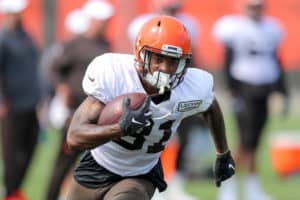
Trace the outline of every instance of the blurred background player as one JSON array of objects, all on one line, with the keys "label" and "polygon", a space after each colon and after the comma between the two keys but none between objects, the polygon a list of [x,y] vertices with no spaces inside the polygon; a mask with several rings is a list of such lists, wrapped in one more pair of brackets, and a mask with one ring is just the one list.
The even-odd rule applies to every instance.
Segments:
[{"label": "blurred background player", "polygon": [[[65,23],[65,27],[69,34],[69,38],[63,42],[59,42],[55,43],[48,48],[45,52],[42,58],[42,65],[44,69],[44,73],[49,83],[49,87],[50,93],[55,93],[55,91],[51,92],[51,90],[55,90],[54,86],[56,83],[56,73],[53,74],[53,69],[50,68],[54,66],[55,61],[63,54],[64,47],[64,43],[67,43],[74,38],[82,36],[87,30],[89,25],[89,20],[87,16],[83,13],[81,9],[74,9],[66,16]],[[64,102],[63,97],[59,91],[57,91],[57,95],[54,94],[50,95],[52,98],[49,108],[49,112],[48,114],[50,126],[60,130],[63,127],[66,120],[69,116],[71,112]]]},{"label": "blurred background player", "polygon": [[[69,107],[65,104],[62,93],[64,91],[57,91],[55,87],[57,83],[57,72],[52,69],[57,59],[63,56],[64,47],[64,43],[67,43],[71,40],[83,34],[87,29],[89,24],[87,16],[79,9],[74,9],[67,15],[64,22],[65,28],[68,32],[68,39],[61,42],[57,42],[53,44],[45,50],[42,56],[41,63],[45,85],[47,89],[48,93],[46,101],[44,103],[45,116],[46,120],[46,127],[55,129],[63,132],[66,121],[71,115],[71,111]],[[56,174],[51,180],[48,191],[48,199],[56,199],[60,193],[61,188],[62,184],[71,164],[66,164],[64,167],[61,163],[58,168],[53,167],[53,174]],[[60,161],[59,159],[62,153],[60,151],[58,157],[56,161],[57,163]],[[61,195],[60,199],[64,198]]]},{"label": "blurred background player", "polygon": [[[175,166],[176,170],[175,174],[170,177],[168,190],[166,195],[164,194],[165,198],[174,200],[178,199],[183,200],[189,200],[196,199],[185,192],[183,188],[185,182],[186,176],[189,170],[186,162],[188,159],[185,155],[187,148],[193,140],[197,142],[199,139],[198,134],[208,135],[208,137],[201,137],[201,139],[205,139],[210,144],[208,130],[204,123],[200,124],[199,121],[203,121],[201,114],[194,116],[184,119],[177,131],[178,133],[178,140],[176,140],[179,145],[176,162]],[[199,38],[200,27],[194,17],[186,13],[182,12],[183,2],[182,0],[152,0],[152,6],[155,12],[143,14],[138,16],[131,21],[128,27],[128,38],[132,44],[139,30],[146,21],[152,18],[161,14],[175,17],[184,24],[187,28],[191,36],[192,45],[192,49],[193,55],[196,55],[195,51],[197,50],[196,44]],[[200,67],[199,58],[193,58],[191,66],[194,67]],[[164,153],[163,157],[169,158],[168,153]],[[194,127],[195,121],[197,121],[196,125]],[[199,155],[193,155],[199,157]],[[198,173],[200,174],[200,169]]]},{"label": "blurred background player", "polygon": [[12,200],[16,199],[21,200],[26,199],[21,189],[22,184],[34,152],[37,143],[39,128],[39,124],[36,109],[41,96],[38,67],[38,50],[35,43],[24,29],[22,23],[22,13],[29,3],[25,0],[0,0],[0,10],[4,15],[3,24],[0,34],[0,111],[2,151],[3,155],[4,172],[5,200]]},{"label": "blurred background player", "polygon": [[[58,57],[62,54],[63,48],[63,43],[67,41],[65,40],[61,42],[56,42],[44,50],[41,60],[41,63],[43,79],[46,83],[45,82],[45,86],[51,94],[52,93],[53,93],[54,88],[53,84],[56,80],[51,80],[52,77],[49,75],[53,72],[51,72],[51,68],[53,65],[53,63],[56,59]],[[88,21],[88,17],[80,10],[82,9],[74,9],[67,15],[64,22],[64,26],[66,30],[68,33],[68,40],[79,35],[83,34],[87,29],[89,24]],[[56,126],[55,122],[54,122],[53,126]]]},{"label": "blurred background player", "polygon": [[[55,95],[55,86],[54,86],[56,82],[55,78],[52,74],[52,68],[54,63],[56,59],[60,57],[63,52],[63,45],[65,41],[60,42],[55,42],[45,49],[41,57],[41,71],[43,91],[45,92],[43,102],[42,108],[42,112],[40,112],[40,119],[43,129],[54,128],[60,130],[63,126],[66,120],[70,116],[70,111],[63,102],[62,96],[58,95]],[[82,34],[87,30],[88,26],[88,19],[84,13],[79,9],[74,9],[66,16],[65,23],[65,28],[68,33],[68,40],[74,37],[76,37]]]},{"label": "blurred background player", "polygon": [[[75,36],[62,44],[62,50],[60,55],[55,58],[51,67],[51,75],[50,79],[54,80],[55,90],[55,96],[50,106],[50,118],[55,124],[55,121],[61,124],[61,120],[65,121],[61,130],[63,134],[59,151],[54,166],[48,191],[47,199],[52,200],[57,199],[63,181],[77,159],[80,152],[73,151],[69,151],[65,143],[66,132],[69,125],[69,120],[75,110],[83,100],[85,96],[81,86],[81,81],[87,66],[91,61],[95,57],[111,50],[111,46],[106,37],[106,29],[109,22],[114,13],[114,9],[111,4],[103,0],[88,0],[83,6],[81,11],[78,10],[70,14],[74,17],[81,18],[77,15],[84,15],[87,19],[88,23],[85,28],[84,22],[81,27],[75,27],[80,24],[72,24],[80,21],[75,19],[67,18],[66,26]],[[61,119],[61,111],[65,111],[65,117]],[[57,120],[57,116],[60,118]],[[51,113],[55,115],[54,117]]]},{"label": "blurred background player", "polygon": [[[224,44],[225,50],[225,59],[224,66],[227,84],[233,99],[233,111],[235,115],[239,133],[239,142],[235,157],[238,169],[245,168],[248,173],[245,178],[244,191],[245,193],[242,199],[249,200],[268,200],[272,198],[263,192],[258,176],[256,163],[258,146],[261,139],[263,129],[267,121],[268,113],[268,100],[271,94],[275,91],[282,93],[285,98],[284,112],[287,112],[288,103],[288,95],[278,51],[283,39],[283,31],[276,19],[264,15],[264,11],[266,6],[266,2],[262,0],[239,0],[239,5],[243,10],[244,15],[236,16],[226,16],[217,21],[214,28],[214,33],[218,40]],[[218,200],[238,200],[236,179],[234,177],[226,183],[220,190]]]}]

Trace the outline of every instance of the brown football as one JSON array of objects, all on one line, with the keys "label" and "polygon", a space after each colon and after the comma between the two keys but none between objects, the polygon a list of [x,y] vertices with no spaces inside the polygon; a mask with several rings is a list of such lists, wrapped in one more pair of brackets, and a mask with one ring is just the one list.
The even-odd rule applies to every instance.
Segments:
[{"label": "brown football", "polygon": [[144,102],[147,95],[144,93],[127,93],[116,97],[111,101],[107,103],[103,109],[101,114],[98,120],[98,124],[101,125],[108,125],[112,124],[117,123],[121,116],[122,112],[122,107],[124,98],[127,96],[130,98],[130,108],[132,109],[136,109],[140,107]]}]

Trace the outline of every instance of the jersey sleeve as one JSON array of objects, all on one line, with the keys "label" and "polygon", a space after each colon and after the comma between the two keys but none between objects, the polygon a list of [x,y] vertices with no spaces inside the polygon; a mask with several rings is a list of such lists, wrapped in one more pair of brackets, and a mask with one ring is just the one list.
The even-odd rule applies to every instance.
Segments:
[{"label": "jersey sleeve", "polygon": [[217,21],[214,26],[212,32],[214,38],[218,41],[225,44],[230,46],[234,37],[234,33],[236,17],[232,16],[225,16],[217,20]]},{"label": "jersey sleeve", "polygon": [[273,37],[273,40],[276,45],[276,46],[280,46],[280,45],[283,40],[285,35],[284,33],[284,29],[282,23],[278,20],[272,17],[268,17],[267,19],[268,21],[270,32],[273,34],[269,34]]},{"label": "jersey sleeve", "polygon": [[201,112],[203,112],[207,110],[210,106],[212,103],[214,99],[214,83],[213,76],[211,74],[207,73],[204,78],[206,80],[204,81],[206,84],[206,88],[205,92],[203,96],[203,100],[201,106],[200,105]]},{"label": "jersey sleeve", "polygon": [[[181,106],[182,102],[188,103],[189,102],[196,102],[200,105],[197,108],[189,110],[186,115],[192,115],[200,112],[204,112],[209,108],[213,101],[214,97],[214,84],[213,77],[209,72],[196,68],[188,68],[182,84],[179,85],[178,88],[175,88],[176,92],[176,94],[180,100],[179,105],[179,107]],[[181,110],[182,109],[178,108],[177,110]]]},{"label": "jersey sleeve", "polygon": [[115,76],[113,72],[109,56],[106,54],[100,56],[95,58],[88,66],[86,71],[82,82],[82,86],[84,91],[87,95],[90,95],[96,98],[104,103],[106,103],[112,100],[115,82]]}]

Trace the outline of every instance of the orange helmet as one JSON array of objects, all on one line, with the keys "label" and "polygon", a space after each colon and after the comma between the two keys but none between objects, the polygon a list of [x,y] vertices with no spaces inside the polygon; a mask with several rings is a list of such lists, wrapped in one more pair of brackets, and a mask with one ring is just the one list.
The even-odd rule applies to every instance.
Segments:
[{"label": "orange helmet", "polygon": [[192,55],[191,50],[191,41],[189,33],[185,26],[179,21],[176,18],[168,16],[159,16],[151,19],[143,25],[138,34],[136,38],[135,45],[135,58],[138,63],[139,67],[143,67],[143,73],[149,71],[148,61],[149,55],[152,52],[179,59],[179,63],[176,72],[177,85],[179,84],[178,80],[181,80],[185,71],[185,69],[190,60]]},{"label": "orange helmet", "polygon": [[192,54],[191,51],[191,41],[189,33],[185,26],[179,21],[176,18],[168,16],[158,16],[160,17],[155,17],[150,20],[143,25],[138,34],[136,38],[135,45],[135,55],[137,60],[141,60],[141,54],[144,50],[148,50],[154,52],[169,56],[181,58],[188,57],[190,58]]}]

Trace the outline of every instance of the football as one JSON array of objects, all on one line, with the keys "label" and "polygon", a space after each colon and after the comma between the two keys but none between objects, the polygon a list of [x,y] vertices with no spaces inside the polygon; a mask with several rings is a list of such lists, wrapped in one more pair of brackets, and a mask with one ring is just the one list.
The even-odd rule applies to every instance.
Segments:
[{"label": "football", "polygon": [[102,111],[101,115],[99,116],[98,123],[100,125],[108,125],[112,124],[117,123],[120,118],[122,113],[122,109],[123,101],[125,97],[129,97],[130,99],[130,108],[132,109],[136,109],[140,107],[144,102],[147,96],[145,93],[127,93],[116,97],[111,101],[106,104]]}]

